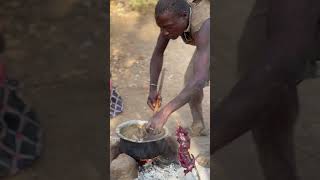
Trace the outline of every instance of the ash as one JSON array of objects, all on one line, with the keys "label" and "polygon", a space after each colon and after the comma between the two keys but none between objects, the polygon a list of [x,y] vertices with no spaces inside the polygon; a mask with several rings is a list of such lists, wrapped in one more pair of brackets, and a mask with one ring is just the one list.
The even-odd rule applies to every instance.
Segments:
[{"label": "ash", "polygon": [[139,167],[138,179],[137,177],[135,180],[198,180],[198,179],[194,171],[194,169],[192,173],[190,171],[185,177],[183,170],[184,170],[180,165],[175,163],[171,163],[170,165],[164,166],[160,166],[152,164],[149,164]]}]

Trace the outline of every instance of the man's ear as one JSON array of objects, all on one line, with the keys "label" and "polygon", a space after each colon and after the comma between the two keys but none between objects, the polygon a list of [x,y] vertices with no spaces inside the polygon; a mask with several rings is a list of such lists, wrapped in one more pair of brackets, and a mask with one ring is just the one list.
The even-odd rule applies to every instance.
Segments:
[{"label": "man's ear", "polygon": [[184,17],[188,17],[189,13],[188,11],[184,11],[183,14]]},{"label": "man's ear", "polygon": [[180,12],[180,17],[184,17],[182,18],[187,19],[189,15],[190,14],[186,11],[182,11],[184,12]]}]

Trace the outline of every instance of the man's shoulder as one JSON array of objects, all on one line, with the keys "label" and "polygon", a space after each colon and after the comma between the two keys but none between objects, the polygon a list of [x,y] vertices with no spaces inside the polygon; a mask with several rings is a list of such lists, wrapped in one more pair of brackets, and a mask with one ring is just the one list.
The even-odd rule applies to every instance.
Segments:
[{"label": "man's shoulder", "polygon": [[208,1],[204,0],[203,0],[197,4],[193,3],[191,6],[191,12],[192,10],[191,19],[191,30],[192,32],[196,32],[200,30],[201,27],[206,20],[210,19],[210,4]]},{"label": "man's shoulder", "polygon": [[210,39],[210,18],[209,18],[203,22],[199,30],[199,31],[193,33],[193,36],[196,44],[200,44],[196,42],[202,42],[204,40],[206,41]]}]

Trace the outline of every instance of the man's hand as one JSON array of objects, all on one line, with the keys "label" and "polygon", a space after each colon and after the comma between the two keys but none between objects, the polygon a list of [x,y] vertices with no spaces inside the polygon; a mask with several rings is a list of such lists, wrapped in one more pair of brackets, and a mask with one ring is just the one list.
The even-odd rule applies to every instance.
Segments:
[{"label": "man's hand", "polygon": [[152,118],[151,118],[147,124],[146,129],[147,132],[150,133],[155,134],[159,133],[164,125],[167,121],[168,119],[168,115],[165,114],[163,110],[160,111],[154,114]]},{"label": "man's hand", "polygon": [[161,105],[161,95],[160,97],[156,90],[150,90],[148,98],[147,103],[151,110],[154,111],[156,107],[157,103],[158,101],[159,103],[158,107],[162,106]]}]

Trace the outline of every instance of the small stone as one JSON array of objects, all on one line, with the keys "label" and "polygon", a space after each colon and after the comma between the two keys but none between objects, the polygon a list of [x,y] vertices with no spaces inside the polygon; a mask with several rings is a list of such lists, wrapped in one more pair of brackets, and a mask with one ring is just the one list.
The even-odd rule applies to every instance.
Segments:
[{"label": "small stone", "polygon": [[199,154],[197,158],[196,159],[197,163],[201,166],[206,168],[210,168],[210,155],[208,154]]},{"label": "small stone", "polygon": [[138,87],[137,84],[131,83],[127,86],[130,88],[137,88]]},{"label": "small stone", "polygon": [[132,64],[133,66],[136,61],[133,59],[131,59],[127,61],[124,66],[127,68],[133,67],[132,66]]},{"label": "small stone", "polygon": [[169,75],[168,80],[171,80],[175,77],[173,75]]},{"label": "small stone", "polygon": [[120,153],[119,142],[119,140],[117,140],[110,138],[110,161],[114,160]]},{"label": "small stone", "polygon": [[130,180],[134,179],[138,177],[138,167],[136,161],[131,157],[123,153],[117,157],[117,158],[112,161],[110,166],[111,178],[113,180]]}]

